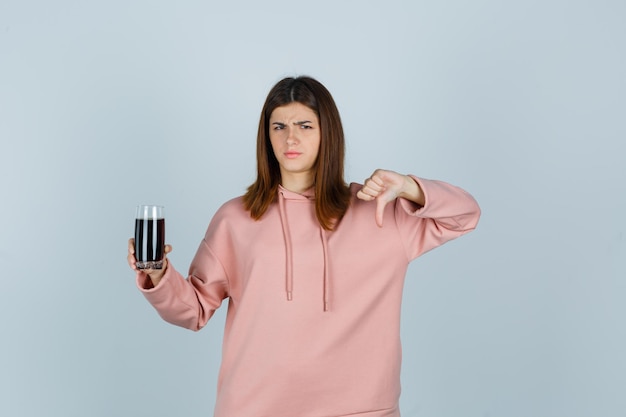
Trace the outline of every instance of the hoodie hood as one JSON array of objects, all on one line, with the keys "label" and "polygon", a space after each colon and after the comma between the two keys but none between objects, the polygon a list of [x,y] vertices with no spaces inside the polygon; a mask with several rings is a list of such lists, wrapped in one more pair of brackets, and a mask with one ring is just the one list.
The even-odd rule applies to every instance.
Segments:
[{"label": "hoodie hood", "polygon": [[[286,273],[285,281],[286,295],[288,301],[292,301],[293,297],[293,283],[294,279],[293,272],[293,247],[289,225],[286,206],[288,201],[307,202],[311,204],[315,204],[314,186],[301,193],[291,192],[279,184],[278,195],[278,207],[285,245]],[[330,286],[329,282],[328,253],[328,232],[319,224],[320,239],[323,251],[324,271],[321,283],[323,287],[323,310],[328,312],[329,306],[329,294]]]}]

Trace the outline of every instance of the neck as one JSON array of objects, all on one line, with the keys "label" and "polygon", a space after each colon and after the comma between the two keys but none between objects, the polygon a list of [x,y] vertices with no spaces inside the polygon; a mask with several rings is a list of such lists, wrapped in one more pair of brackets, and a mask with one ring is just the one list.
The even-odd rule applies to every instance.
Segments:
[{"label": "neck", "polygon": [[286,175],[281,176],[281,185],[286,189],[292,192],[298,193],[302,193],[312,187],[314,183],[314,179],[312,175],[308,173],[304,173],[297,175]]}]

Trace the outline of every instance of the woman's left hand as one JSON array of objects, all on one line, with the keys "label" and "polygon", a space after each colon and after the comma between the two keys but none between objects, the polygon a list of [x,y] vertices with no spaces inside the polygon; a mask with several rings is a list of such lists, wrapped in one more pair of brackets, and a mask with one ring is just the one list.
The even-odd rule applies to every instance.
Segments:
[{"label": "woman's left hand", "polygon": [[416,203],[421,206],[425,205],[425,200],[423,192],[417,182],[407,175],[403,175],[390,170],[377,169],[364,183],[363,187],[357,194],[357,198],[367,201],[371,201],[376,200],[377,204],[375,219],[378,226],[382,228],[383,220],[383,215],[385,206],[399,197],[407,199]]}]

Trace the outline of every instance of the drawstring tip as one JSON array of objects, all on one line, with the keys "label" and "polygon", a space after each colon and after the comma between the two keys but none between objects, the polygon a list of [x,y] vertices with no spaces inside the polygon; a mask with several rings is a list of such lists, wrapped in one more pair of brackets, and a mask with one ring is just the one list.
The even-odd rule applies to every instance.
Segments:
[{"label": "drawstring tip", "polygon": [[329,303],[325,301],[324,304],[324,310],[325,312],[329,310]]},{"label": "drawstring tip", "polygon": [[287,293],[287,299],[288,301],[292,301],[292,293],[293,292],[289,291]]}]

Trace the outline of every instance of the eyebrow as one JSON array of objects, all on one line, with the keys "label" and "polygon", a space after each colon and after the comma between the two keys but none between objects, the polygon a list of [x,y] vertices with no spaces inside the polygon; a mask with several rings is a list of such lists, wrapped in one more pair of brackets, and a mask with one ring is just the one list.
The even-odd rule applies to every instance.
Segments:
[{"label": "eyebrow", "polygon": [[[302,121],[298,121],[293,123],[295,125],[303,125],[308,123],[312,123],[312,121],[306,120]],[[275,125],[285,125],[285,123],[281,122],[273,122],[270,124]]]}]

